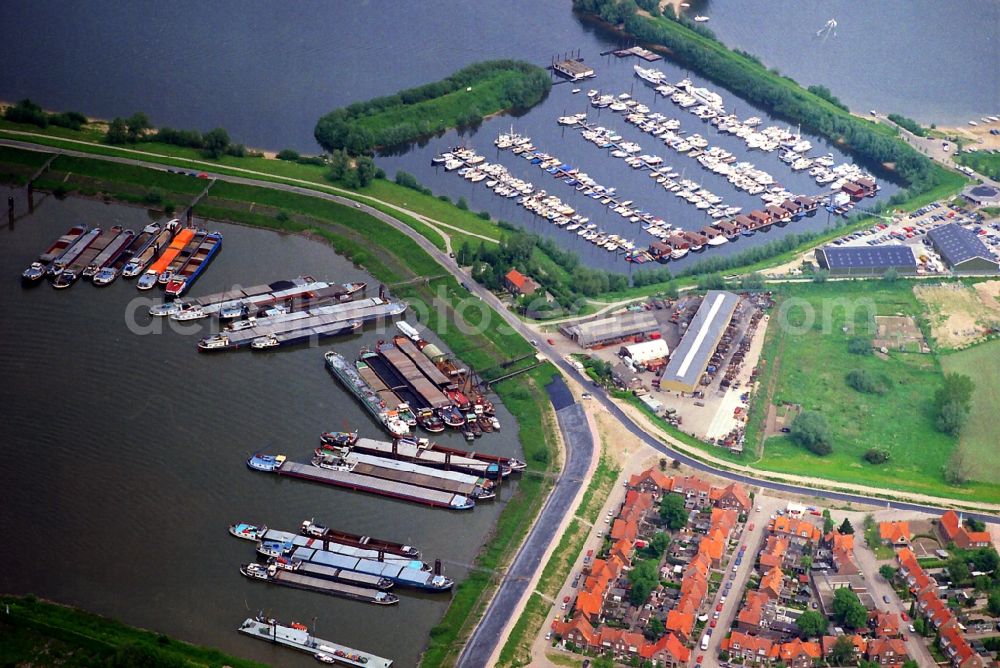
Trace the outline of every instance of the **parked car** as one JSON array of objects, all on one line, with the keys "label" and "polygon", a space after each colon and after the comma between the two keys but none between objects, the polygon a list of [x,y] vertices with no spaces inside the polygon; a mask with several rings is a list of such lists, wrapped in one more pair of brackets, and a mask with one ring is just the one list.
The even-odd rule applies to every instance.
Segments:
[{"label": "parked car", "polygon": [[890,604],[890,599],[888,595],[883,595],[883,601],[888,604],[889,602]]}]

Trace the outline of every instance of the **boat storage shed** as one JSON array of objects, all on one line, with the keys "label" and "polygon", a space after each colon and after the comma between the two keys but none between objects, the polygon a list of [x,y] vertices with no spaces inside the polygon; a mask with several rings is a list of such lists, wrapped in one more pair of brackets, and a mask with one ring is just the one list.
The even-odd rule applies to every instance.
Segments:
[{"label": "boat storage shed", "polygon": [[909,246],[897,244],[878,246],[826,246],[816,250],[816,258],[820,268],[827,270],[834,276],[867,276],[884,274],[888,269],[893,269],[900,274],[915,274],[917,269],[914,253]]},{"label": "boat storage shed", "polygon": [[980,274],[994,274],[1000,272],[1000,263],[975,233],[954,223],[950,223],[930,230],[926,233],[934,248],[948,267],[957,273]]},{"label": "boat storage shed", "polygon": [[725,291],[708,291],[675,350],[660,380],[660,389],[684,392],[692,392],[696,389],[721,338],[732,319],[739,301],[738,295]]},{"label": "boat storage shed", "polygon": [[600,346],[622,341],[632,336],[648,334],[658,330],[659,325],[654,315],[646,311],[639,312],[628,312],[610,317],[572,325],[562,329],[563,333],[584,347]]},{"label": "boat storage shed", "polygon": [[669,354],[669,348],[666,342],[659,338],[628,345],[623,347],[623,355],[631,359],[634,363],[643,364],[653,361],[667,358]]}]

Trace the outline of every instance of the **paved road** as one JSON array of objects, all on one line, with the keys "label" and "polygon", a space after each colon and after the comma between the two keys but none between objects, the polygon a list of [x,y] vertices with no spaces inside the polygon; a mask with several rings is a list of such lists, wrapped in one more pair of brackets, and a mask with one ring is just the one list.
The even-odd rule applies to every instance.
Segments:
[{"label": "paved road", "polygon": [[[879,565],[874,553],[867,545],[863,533],[859,532],[855,534],[855,558],[867,582],[878,609],[897,613],[906,612],[909,607],[900,600],[892,586],[878,573]],[[907,636],[907,650],[910,657],[916,660],[920,666],[933,666],[935,662],[925,642],[917,634],[909,632],[908,627],[911,622],[901,622],[901,632]],[[883,597],[888,596],[890,603],[886,604]]]},{"label": "paved road", "polygon": [[593,454],[593,439],[582,405],[574,403],[562,377],[558,377],[546,388],[552,401],[566,447],[567,459],[562,473],[525,542],[516,556],[486,612],[461,654],[457,665],[461,668],[479,668],[486,665],[498,643],[504,628],[511,619],[536,570],[542,566],[542,558],[550,543],[559,536],[557,532],[563,518],[571,509],[571,505],[579,490]]},{"label": "paved road", "polygon": [[[739,544],[747,546],[742,562],[736,573],[732,572],[739,550],[738,545],[731,558],[723,567],[723,584],[717,592],[710,605],[708,615],[713,615],[717,606],[721,601],[725,582],[732,581],[732,585],[710,640],[708,649],[703,652],[700,648],[700,637],[695,639],[696,645],[692,653],[691,665],[695,665],[697,656],[705,655],[702,664],[705,668],[715,668],[719,667],[718,654],[721,641],[727,634],[739,611],[744,591],[754,569],[754,562],[766,539],[769,517],[787,503],[783,500],[758,495],[755,502],[760,511],[753,510],[748,515],[747,525],[740,538]],[[754,525],[753,531],[748,528],[750,524]]]}]

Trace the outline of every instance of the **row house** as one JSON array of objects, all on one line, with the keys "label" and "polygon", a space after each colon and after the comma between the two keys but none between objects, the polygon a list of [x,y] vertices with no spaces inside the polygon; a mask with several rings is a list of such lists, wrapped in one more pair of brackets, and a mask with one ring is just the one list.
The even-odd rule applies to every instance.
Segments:
[{"label": "row house", "polygon": [[794,518],[786,516],[777,516],[770,524],[769,528],[771,532],[777,535],[787,537],[790,542],[801,545],[808,543],[817,543],[822,535],[820,530],[813,524],[803,519]]},{"label": "row house", "polygon": [[869,661],[873,662],[880,666],[897,667],[901,666],[908,658],[905,642],[897,638],[879,638],[872,639],[868,643],[867,655]]},{"label": "row house", "polygon": [[580,615],[567,622],[557,620],[552,623],[552,631],[564,640],[584,649],[597,653],[611,653],[618,657],[624,657],[650,660],[668,668],[680,668],[686,666],[690,659],[690,650],[686,647],[672,634],[668,633],[655,642],[650,642],[640,633],[606,627],[595,628]]},{"label": "row house", "polygon": [[816,662],[820,660],[823,656],[821,644],[814,642],[807,642],[797,638],[789,642],[783,643],[778,646],[778,659],[789,668],[812,668]]},{"label": "row house", "polygon": [[739,514],[748,512],[752,505],[750,498],[744,487],[738,483],[731,483],[724,487],[714,487],[710,483],[695,476],[677,477],[669,476],[655,468],[651,468],[631,476],[629,486],[632,490],[659,495],[672,492],[685,496],[687,508],[700,508],[712,505],[719,508],[736,510]]},{"label": "row house", "polygon": [[[848,636],[853,646],[852,663],[856,663],[866,655],[868,641],[858,633],[853,636]],[[832,654],[840,636],[827,635],[821,638],[821,644],[823,651],[823,656],[828,657]]]}]

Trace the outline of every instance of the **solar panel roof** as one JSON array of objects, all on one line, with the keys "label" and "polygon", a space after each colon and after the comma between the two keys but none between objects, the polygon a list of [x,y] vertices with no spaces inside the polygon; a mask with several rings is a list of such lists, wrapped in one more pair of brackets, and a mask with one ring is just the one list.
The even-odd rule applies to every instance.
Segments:
[{"label": "solar panel roof", "polygon": [[950,223],[939,227],[931,229],[928,234],[945,261],[952,266],[974,258],[982,258],[995,261],[988,249],[975,233],[954,223]]},{"label": "solar panel roof", "polygon": [[829,269],[867,268],[883,268],[909,266],[915,266],[916,262],[913,252],[908,246],[897,244],[878,246],[847,246],[843,247],[827,246],[822,249]]}]

